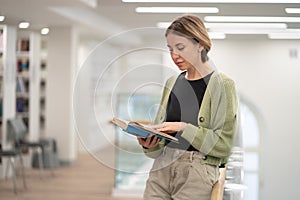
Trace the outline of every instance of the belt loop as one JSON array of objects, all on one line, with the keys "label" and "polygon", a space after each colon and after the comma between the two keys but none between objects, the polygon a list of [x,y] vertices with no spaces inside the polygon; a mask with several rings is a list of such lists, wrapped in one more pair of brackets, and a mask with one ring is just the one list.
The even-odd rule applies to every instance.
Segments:
[{"label": "belt loop", "polygon": [[190,151],[190,162],[194,161],[193,160],[193,156],[194,152],[192,151]]},{"label": "belt loop", "polygon": [[163,148],[163,156],[165,156],[166,146]]}]

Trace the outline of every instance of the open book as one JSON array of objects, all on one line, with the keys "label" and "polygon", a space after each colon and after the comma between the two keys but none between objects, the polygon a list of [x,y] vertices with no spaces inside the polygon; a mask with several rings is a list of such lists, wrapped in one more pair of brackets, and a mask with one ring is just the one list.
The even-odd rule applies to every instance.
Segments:
[{"label": "open book", "polygon": [[132,121],[128,121],[117,118],[113,118],[112,120],[112,124],[113,123],[121,128],[126,132],[133,135],[142,137],[143,138],[147,138],[149,135],[156,136],[160,139],[165,139],[171,141],[178,142],[178,139],[172,136],[162,132],[160,132],[154,129],[149,126],[144,125],[140,123]]}]

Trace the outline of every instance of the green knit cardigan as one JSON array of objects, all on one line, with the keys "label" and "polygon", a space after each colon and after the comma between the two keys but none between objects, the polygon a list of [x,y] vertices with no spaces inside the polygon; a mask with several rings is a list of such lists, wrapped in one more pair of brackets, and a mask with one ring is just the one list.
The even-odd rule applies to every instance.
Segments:
[{"label": "green knit cardigan", "polygon": [[[206,89],[198,116],[198,127],[191,124],[187,124],[186,128],[183,130],[182,137],[186,139],[190,144],[201,152],[206,155],[206,159],[201,161],[201,162],[213,165],[226,164],[231,153],[231,149],[233,145],[234,138],[237,127],[238,100],[234,81],[221,72],[215,71],[212,75]],[[159,124],[165,122],[166,111],[168,100],[172,89],[178,76],[177,74],[168,79],[166,83],[163,91],[159,109],[153,124]],[[146,155],[152,158],[157,158],[162,152],[165,145],[165,141],[161,140],[158,146],[148,149],[143,149]]]}]

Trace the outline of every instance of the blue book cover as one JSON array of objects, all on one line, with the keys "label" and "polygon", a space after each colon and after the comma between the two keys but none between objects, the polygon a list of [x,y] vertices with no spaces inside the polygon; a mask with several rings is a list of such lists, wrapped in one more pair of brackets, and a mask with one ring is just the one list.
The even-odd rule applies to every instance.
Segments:
[{"label": "blue book cover", "polygon": [[165,133],[156,131],[156,130],[151,128],[151,127],[145,125],[132,121],[128,121],[116,118],[113,118],[112,123],[120,127],[124,131],[128,133],[133,135],[142,137],[143,138],[147,138],[149,135],[156,136],[161,139],[164,139],[175,142],[178,142],[178,139],[172,136]]}]

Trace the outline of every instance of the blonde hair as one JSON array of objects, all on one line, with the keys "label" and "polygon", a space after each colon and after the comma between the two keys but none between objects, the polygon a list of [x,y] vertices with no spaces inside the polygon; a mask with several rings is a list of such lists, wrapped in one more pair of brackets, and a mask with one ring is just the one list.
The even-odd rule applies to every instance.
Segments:
[{"label": "blonde hair", "polygon": [[205,62],[208,60],[207,53],[210,51],[211,47],[211,41],[205,26],[203,22],[198,16],[189,14],[185,14],[175,19],[167,29],[165,35],[166,37],[169,33],[173,33],[184,37],[189,38],[196,42],[197,42],[204,47],[204,49],[201,53],[201,57],[203,62]]}]

